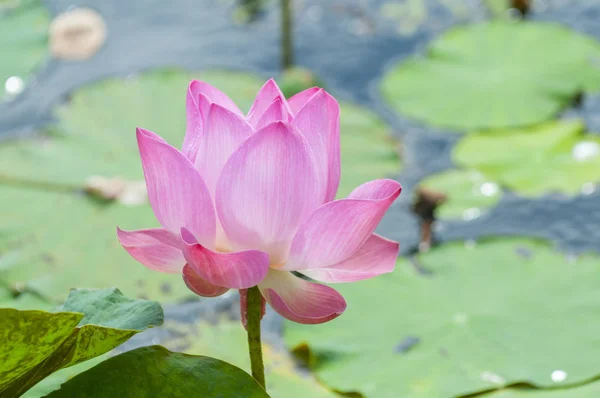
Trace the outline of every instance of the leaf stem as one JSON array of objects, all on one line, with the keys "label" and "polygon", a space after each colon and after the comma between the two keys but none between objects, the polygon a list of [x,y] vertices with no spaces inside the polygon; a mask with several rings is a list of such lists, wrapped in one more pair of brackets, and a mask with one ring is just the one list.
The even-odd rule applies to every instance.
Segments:
[{"label": "leaf stem", "polygon": [[262,301],[261,294],[257,286],[247,289],[247,329],[248,343],[252,375],[257,382],[264,388],[266,389],[262,351],[260,321],[261,323]]}]

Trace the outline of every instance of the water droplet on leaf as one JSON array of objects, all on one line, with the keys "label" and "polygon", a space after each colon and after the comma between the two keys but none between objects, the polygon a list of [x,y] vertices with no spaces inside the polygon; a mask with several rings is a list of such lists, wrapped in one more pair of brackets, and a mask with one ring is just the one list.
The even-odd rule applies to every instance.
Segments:
[{"label": "water droplet on leaf", "polygon": [[563,370],[556,370],[552,372],[551,377],[551,378],[553,382],[558,383],[565,381],[567,378],[567,373]]},{"label": "water droplet on leaf", "polygon": [[595,192],[596,188],[595,184],[591,182],[586,182],[588,183],[584,183],[581,188],[581,193],[584,195],[589,195]]},{"label": "water droplet on leaf", "polygon": [[499,191],[499,187],[496,183],[492,182],[486,182],[481,185],[480,190],[481,194],[485,196],[490,197],[496,195]]},{"label": "water droplet on leaf", "polygon": [[7,95],[12,96],[19,95],[17,94],[21,93],[24,87],[24,83],[23,79],[18,76],[10,76],[5,82],[5,91]]},{"label": "water droplet on leaf", "polygon": [[477,208],[470,208],[465,210],[464,209],[462,216],[463,220],[468,221],[474,220],[474,219],[478,218],[481,214],[481,210]]},{"label": "water droplet on leaf", "polygon": [[485,371],[481,373],[480,378],[484,381],[485,381],[498,385],[502,385],[506,383],[506,380],[502,377],[492,372],[486,371]]},{"label": "water droplet on leaf", "polygon": [[600,155],[600,146],[597,142],[591,141],[581,141],[574,146],[572,150],[572,155],[575,160],[581,162],[586,161],[599,155]]}]

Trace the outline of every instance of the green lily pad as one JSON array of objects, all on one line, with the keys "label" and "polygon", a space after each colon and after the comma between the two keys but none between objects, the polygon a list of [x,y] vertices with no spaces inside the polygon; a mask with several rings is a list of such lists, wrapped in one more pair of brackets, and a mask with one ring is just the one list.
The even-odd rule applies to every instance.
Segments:
[{"label": "green lily pad", "polygon": [[[129,296],[154,298],[163,301],[175,301],[192,295],[182,282],[181,276],[156,273],[135,262],[120,246],[116,238],[116,225],[129,230],[158,226],[149,206],[126,206],[117,202],[102,202],[80,193],[90,176],[117,177],[132,181],[143,180],[135,136],[135,126],[141,126],[157,132],[174,145],[181,145],[185,129],[185,93],[189,81],[194,78],[204,79],[228,93],[244,110],[249,108],[263,80],[255,76],[241,73],[209,71],[197,74],[168,70],[149,73],[126,79],[112,79],[86,87],[74,93],[69,104],[63,106],[57,111],[58,125],[37,138],[0,143],[0,206],[11,211],[4,216],[0,228],[0,254],[13,256],[13,261],[0,269],[0,281],[11,286],[24,286],[56,301],[60,300],[64,291],[77,286],[102,288],[117,285]],[[353,105],[342,104],[342,147],[343,171],[340,195],[344,195],[363,182],[388,175],[398,169],[398,157],[388,137],[388,128],[371,112]]]},{"label": "green lily pad", "polygon": [[59,126],[38,138],[8,142],[0,145],[0,189],[3,208],[10,209],[0,228],[0,254],[10,253],[14,260],[0,271],[0,280],[12,286],[24,286],[56,301],[61,299],[64,291],[77,286],[106,287],[118,284],[128,296],[157,298],[163,301],[175,301],[192,295],[182,282],[181,276],[152,272],[133,260],[120,246],[116,238],[116,226],[132,229],[158,226],[149,206],[126,206],[116,202],[107,203],[92,199],[79,191],[90,176],[120,177],[131,180],[143,180],[135,136],[135,127],[139,125],[157,131],[173,144],[181,142],[185,131],[185,96],[187,85],[192,78],[203,78],[230,93],[241,106],[248,108],[261,84],[259,79],[248,75],[223,72],[208,72],[198,75],[174,71],[160,71],[125,80],[113,79],[84,88],[74,94],[70,103],[58,109]]},{"label": "green lily pad", "polygon": [[590,398],[600,396],[600,382],[595,381],[585,385],[566,389],[537,389],[515,388],[511,388],[488,394],[482,395],[482,398]]},{"label": "green lily pad", "polygon": [[283,71],[278,80],[278,84],[282,92],[286,98],[290,98],[297,93],[315,86],[320,87],[324,86],[323,82],[310,70],[302,67],[293,67]]},{"label": "green lily pad", "polygon": [[207,81],[225,91],[244,109],[248,109],[262,83],[259,78],[245,74],[209,71],[198,75],[172,70],[165,70],[126,79],[110,79],[83,88],[74,93],[69,103],[62,106],[57,110],[58,125],[36,139],[19,140],[0,145],[0,174],[15,179],[65,185],[69,187],[82,187],[90,176],[119,177],[131,180],[143,179],[134,128],[140,126],[156,132],[174,146],[180,147],[185,133],[185,101],[187,86],[191,79],[198,78]]},{"label": "green lily pad", "polygon": [[0,4],[0,51],[2,58],[0,65],[0,83],[4,86],[8,78],[13,78],[7,85],[6,93],[3,86],[0,94],[0,99],[6,94],[18,94],[21,86],[33,69],[43,58],[47,51],[47,34],[49,23],[49,16],[47,11],[39,0],[12,0]]},{"label": "green lily pad", "polygon": [[6,288],[0,286],[0,308],[11,308],[19,310],[39,310],[50,311],[57,306],[36,294],[31,292],[21,292],[17,293]]},{"label": "green lily pad", "polygon": [[48,398],[75,397],[85,398],[114,396],[123,398],[152,397],[186,397],[199,396],[205,398],[222,398],[229,397],[252,398],[268,398],[269,396],[251,376],[238,368],[227,363],[210,357],[195,356],[171,352],[161,346],[152,346],[139,348],[116,356],[76,376],[63,385],[61,389],[48,395]]},{"label": "green lily pad", "polygon": [[340,186],[338,192],[338,198],[347,196],[357,186],[374,179],[393,176],[401,171],[401,163],[399,157],[399,142],[393,138],[390,129],[378,116],[368,109],[347,103],[340,103],[341,156],[342,168]]},{"label": "green lily pad", "polygon": [[[247,335],[239,320],[222,319],[216,324],[201,322],[193,324],[185,324],[168,320],[163,327],[171,337],[159,341],[160,344],[172,350],[181,350],[191,354],[201,354],[221,359],[249,372],[250,368],[247,343]],[[293,360],[288,353],[263,341],[263,353],[265,365],[267,391],[272,398],[334,398],[339,396],[319,384],[313,376],[299,370]]]},{"label": "green lily pad", "polygon": [[4,283],[36,292],[51,301],[58,302],[64,297],[64,292],[76,287],[101,288],[116,285],[122,286],[122,291],[129,296],[173,301],[190,296],[190,292],[184,285],[180,275],[159,273],[150,270],[136,262],[123,250],[116,238],[116,224],[132,229],[156,226],[156,221],[149,206],[128,207],[117,203],[101,203],[81,194],[36,190],[0,184],[1,207],[11,210],[3,212],[3,224],[0,228],[0,253],[12,255],[16,259],[0,270],[0,280]]},{"label": "green lily pad", "polygon": [[391,69],[382,81],[381,88],[386,101],[397,111],[407,116],[438,126],[462,130],[523,126],[545,121],[571,103],[579,92],[600,90],[600,44],[592,38],[581,35],[559,25],[531,22],[520,24],[498,21],[459,27],[451,30],[432,44],[424,57],[420,56],[410,59]]},{"label": "green lily pad", "polygon": [[[419,256],[415,259],[433,274],[424,276],[407,260],[400,260],[395,272],[366,281],[338,286],[348,303],[347,311],[335,320],[320,326],[303,325],[290,322],[286,323],[285,338],[289,346],[311,354],[310,363],[320,380],[330,387],[344,391],[358,391],[367,397],[388,398],[403,397],[420,398],[460,396],[523,382],[543,387],[576,385],[596,377],[600,372],[594,359],[600,355],[597,332],[600,322],[595,315],[600,304],[600,259],[587,255],[574,259],[559,254],[542,242],[523,239],[506,239],[482,242],[468,248],[461,242],[444,245]],[[552,375],[555,370],[563,370],[569,377],[557,384]]]},{"label": "green lily pad", "polygon": [[3,326],[0,330],[0,342],[3,349],[0,355],[0,396],[18,396],[55,371],[74,365],[106,353],[146,328],[162,324],[163,314],[160,305],[155,302],[127,299],[116,289],[90,291],[81,289],[72,291],[63,307],[64,312],[52,313],[37,310],[23,311],[12,309],[0,309],[0,317]]},{"label": "green lily pad", "polygon": [[469,219],[475,215],[479,215],[484,211],[495,206],[502,196],[502,192],[496,183],[488,180],[483,174],[473,170],[451,170],[429,176],[420,182],[420,186],[446,195],[447,200],[436,209],[436,217],[444,219],[453,218],[458,218]]},{"label": "green lily pad", "polygon": [[[86,87],[75,93],[69,104],[58,109],[59,125],[40,138],[9,142],[0,146],[0,184],[2,175],[13,180],[61,184],[67,188],[82,186],[88,177],[96,175],[108,177],[117,176],[133,180],[142,178],[141,169],[134,132],[137,125],[159,133],[170,143],[177,146],[182,142],[185,129],[185,91],[190,79],[197,78],[207,81],[226,92],[244,110],[249,108],[263,81],[257,77],[240,73],[211,71],[195,75],[174,71],[163,71],[146,74],[126,80],[114,79]],[[389,129],[372,111],[342,102],[341,109],[342,193],[347,195],[354,187],[371,179],[383,177],[399,170],[397,144],[391,136]]]},{"label": "green lily pad", "polygon": [[506,130],[492,130],[467,136],[457,144],[453,152],[454,161],[465,168],[477,170],[488,178],[516,191],[524,196],[535,196],[550,192],[558,192],[571,195],[580,193],[586,184],[594,184],[600,181],[600,136],[588,134],[584,136],[584,125],[579,121],[556,121],[532,127]]}]

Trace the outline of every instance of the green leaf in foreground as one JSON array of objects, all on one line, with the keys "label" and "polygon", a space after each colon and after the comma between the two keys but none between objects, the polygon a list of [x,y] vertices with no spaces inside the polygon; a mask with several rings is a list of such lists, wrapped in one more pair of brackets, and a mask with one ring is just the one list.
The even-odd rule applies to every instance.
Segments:
[{"label": "green leaf in foreground", "polygon": [[[102,288],[118,284],[125,295],[171,302],[189,297],[190,293],[183,283],[180,275],[162,274],[149,270],[131,258],[120,246],[116,237],[116,225],[126,229],[152,228],[158,224],[148,204],[126,205],[118,201],[103,202],[85,195],[82,191],[89,177],[98,176],[144,182],[135,136],[135,126],[142,126],[160,134],[173,145],[180,147],[185,131],[185,99],[188,82],[194,78],[204,80],[227,92],[244,110],[248,109],[264,80],[251,74],[217,71],[196,73],[168,70],[148,73],[127,79],[109,79],[83,88],[73,93],[70,103],[60,107],[57,112],[58,126],[37,137],[0,143],[0,207],[4,209],[0,231],[0,254],[12,256],[14,260],[5,267],[0,267],[0,283],[11,287],[22,286],[58,302],[67,289],[77,286]],[[343,166],[340,196],[344,196],[357,186],[369,180],[384,177],[397,171],[400,167],[395,145],[389,134],[389,128],[371,111],[354,105],[341,104],[342,160]]]},{"label": "green leaf in foreground", "polygon": [[116,347],[137,333],[149,327],[160,325],[163,320],[162,309],[158,303],[124,298],[117,289],[94,290],[75,290],[71,292],[62,309],[75,312],[64,312],[50,313],[38,310],[20,311],[13,309],[0,309],[0,394],[1,398],[19,396],[48,375],[62,368],[68,367],[103,354]]},{"label": "green leaf in foreground", "polygon": [[[483,242],[470,249],[461,242],[443,245],[417,257],[421,265],[433,273],[423,277],[408,260],[400,260],[395,272],[366,281],[340,285],[339,290],[348,301],[348,310],[340,317],[324,325],[312,326],[287,322],[284,336],[290,347],[310,353],[310,364],[322,382],[338,390],[359,392],[370,398],[393,398],[400,397],[423,398],[460,396],[521,382],[543,387],[576,385],[598,376],[597,359],[600,355],[600,320],[596,315],[600,306],[600,259],[585,254],[575,260],[567,258],[541,242],[523,239],[506,239]],[[561,382],[555,382],[552,375],[558,369],[569,375]]]},{"label": "green leaf in foreground", "polygon": [[519,128],[503,130],[492,130],[466,136],[458,143],[453,152],[453,160],[462,167],[480,172],[487,178],[526,196],[535,196],[550,192],[558,192],[571,195],[580,193],[587,184],[594,184],[600,181],[600,137],[592,134],[584,134],[584,125],[580,120],[558,121],[527,128]]},{"label": "green leaf in foreground", "polygon": [[112,351],[97,357],[93,358],[67,368],[63,368],[45,378],[34,386],[23,395],[22,398],[38,398],[43,397],[56,390],[60,389],[61,385],[75,376],[83,372],[109,358],[113,352]]},{"label": "green leaf in foreground", "polygon": [[[250,363],[247,350],[247,334],[239,320],[223,319],[214,324],[208,322],[184,323],[167,320],[162,328],[165,332],[161,337],[158,343],[172,350],[181,350],[190,354],[199,354],[211,356],[230,363],[250,373]],[[299,368],[288,352],[279,345],[270,344],[267,339],[263,338],[263,349],[267,386],[267,390],[272,398],[336,398],[337,395],[318,383],[312,374]]]},{"label": "green leaf in foreground", "polygon": [[233,397],[246,398],[269,398],[267,394],[252,377],[238,368],[225,362],[209,357],[189,355],[171,352],[161,346],[150,346],[136,349],[111,358],[66,382],[61,389],[49,394],[47,398],[76,397],[80,398],[105,397],[134,398],[143,397],[182,397],[225,398]]},{"label": "green leaf in foreground", "polygon": [[401,114],[439,126],[465,130],[520,126],[538,123],[549,119],[572,102],[576,95],[582,91],[594,91],[600,89],[600,45],[596,40],[555,24],[532,22],[520,24],[499,21],[458,27],[449,31],[431,45],[426,55],[412,58],[391,69],[382,82],[381,88],[388,103]]}]

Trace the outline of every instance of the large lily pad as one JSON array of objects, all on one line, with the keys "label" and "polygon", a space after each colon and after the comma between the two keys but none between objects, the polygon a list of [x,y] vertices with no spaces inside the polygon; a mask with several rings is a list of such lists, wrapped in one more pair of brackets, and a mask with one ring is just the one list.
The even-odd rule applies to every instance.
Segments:
[{"label": "large lily pad", "polygon": [[12,178],[77,187],[82,187],[90,176],[118,177],[133,180],[142,178],[141,165],[135,137],[135,127],[140,126],[158,133],[170,143],[179,147],[183,141],[185,130],[185,99],[188,82],[194,78],[206,80],[228,93],[244,109],[248,109],[262,82],[254,76],[222,72],[207,72],[195,75],[172,70],[144,74],[126,79],[112,79],[85,87],[73,94],[70,102],[57,109],[58,125],[36,139],[19,140],[0,145],[0,173]]},{"label": "large lily pad", "polygon": [[19,396],[45,377],[60,369],[74,365],[103,354],[119,345],[137,333],[149,327],[160,325],[164,318],[159,303],[142,300],[127,299],[116,289],[94,291],[82,290],[73,290],[64,305],[62,312],[52,313],[37,310],[23,311],[12,309],[0,309],[0,316],[2,327],[0,331],[0,341],[2,348],[0,355],[0,397]]},{"label": "large lily pad", "polygon": [[[82,186],[88,177],[95,175],[110,177],[117,176],[132,179],[141,179],[141,169],[134,132],[137,125],[159,133],[170,143],[177,146],[182,142],[185,129],[185,94],[187,85],[192,78],[203,79],[220,88],[246,111],[263,81],[257,77],[241,73],[209,72],[194,75],[175,71],[164,71],[146,74],[126,81],[115,79],[86,87],[75,93],[69,104],[58,109],[59,125],[38,139],[14,141],[0,146],[0,174],[16,179],[55,184],[64,184],[67,188]],[[391,136],[389,129],[372,111],[351,104],[341,103],[341,117],[343,178],[341,191],[348,194],[353,187],[371,179],[382,177],[399,170],[397,144]]]},{"label": "large lily pad", "polygon": [[512,189],[525,196],[535,196],[550,192],[559,192],[570,195],[579,193],[588,184],[594,184],[600,181],[600,137],[596,135],[584,135],[584,125],[579,121],[558,121],[527,128],[504,130],[493,130],[467,136],[456,145],[453,154],[454,161],[465,168],[477,170],[488,178]]},{"label": "large lily pad", "polygon": [[[190,294],[182,282],[180,275],[168,275],[149,271],[129,257],[116,241],[115,226],[131,229],[157,226],[156,221],[148,205],[128,207],[117,202],[104,203],[82,194],[81,190],[90,176],[118,177],[133,181],[143,180],[134,132],[137,125],[157,132],[175,146],[182,142],[185,129],[185,95],[187,85],[192,78],[204,79],[227,92],[244,109],[248,109],[263,81],[256,76],[239,73],[210,71],[198,74],[170,70],[149,73],[126,79],[111,79],[82,89],[73,94],[70,102],[57,111],[59,122],[55,128],[34,139],[17,140],[0,144],[0,206],[6,210],[0,230],[0,254],[10,254],[16,259],[0,270],[0,281],[12,286],[26,286],[51,299],[60,300],[64,291],[74,287],[104,287],[118,285],[125,294],[138,297],[150,297],[165,301],[182,299]],[[388,128],[371,112],[352,105],[342,104],[342,129],[343,173],[340,194],[346,194],[365,181],[386,176],[398,168],[398,160],[395,148],[388,137]]]},{"label": "large lily pad", "polygon": [[384,79],[381,86],[385,98],[393,108],[407,116],[439,126],[462,130],[519,126],[538,123],[547,120],[570,103],[581,90],[594,91],[600,88],[600,45],[592,38],[581,35],[559,25],[533,22],[520,24],[498,21],[455,28],[434,42],[425,56],[412,58],[391,69]]},{"label": "large lily pad", "polygon": [[40,310],[49,311],[55,309],[57,305],[54,305],[38,295],[31,292],[15,292],[0,286],[0,308],[11,308],[19,310]]},{"label": "large lily pad", "polygon": [[485,176],[479,172],[474,170],[450,170],[441,173],[429,176],[420,182],[420,186],[446,195],[447,200],[436,209],[436,217],[441,218],[461,218],[468,220],[479,215],[484,211],[496,205],[502,195],[502,193],[497,183],[487,180]]},{"label": "large lily pad", "polygon": [[64,384],[61,389],[49,394],[48,398],[75,397],[86,398],[111,396],[124,398],[153,397],[183,397],[223,398],[228,397],[251,398],[268,398],[269,396],[251,376],[238,368],[227,363],[210,357],[189,355],[171,352],[160,346],[139,348],[119,355],[105,361],[85,372],[78,375]]},{"label": "large lily pad", "polygon": [[[338,288],[348,301],[348,310],[339,318],[320,327],[287,323],[285,336],[289,346],[312,353],[311,365],[324,384],[345,391],[357,391],[368,397],[402,397],[421,398],[459,396],[522,382],[542,387],[574,385],[595,378],[600,371],[595,360],[600,354],[600,340],[597,333],[600,323],[595,315],[600,304],[600,259],[584,255],[575,260],[557,253],[542,242],[520,239],[486,241],[468,249],[462,242],[444,245],[416,258],[431,274],[425,276],[406,260],[400,260],[394,273],[362,282],[342,285]],[[568,376],[558,383],[553,380],[553,373],[559,369]]]},{"label": "large lily pad", "polygon": [[[164,338],[160,339],[159,343],[172,350],[181,350],[190,354],[201,354],[221,359],[249,372],[250,366],[247,344],[247,335],[239,320],[221,319],[216,325],[205,322],[190,324],[171,321],[166,321],[163,329],[167,331]],[[272,398],[334,398],[338,396],[326,388],[318,384],[314,377],[306,372],[299,370],[287,351],[263,341],[263,351],[265,366],[267,390]]]},{"label": "large lily pad", "polygon": [[4,88],[7,79],[14,77],[8,84],[8,94],[16,94],[20,91],[19,87],[31,72],[34,67],[40,62],[46,52],[47,34],[49,19],[48,13],[39,0],[13,0],[5,2],[0,2],[0,54],[2,54],[2,62],[0,62],[0,83],[2,87],[0,98],[5,95]]},{"label": "large lily pad", "polygon": [[600,382],[596,381],[585,385],[566,389],[540,389],[518,388],[511,388],[488,394],[482,395],[481,398],[591,398],[600,396]]},{"label": "large lily pad", "polygon": [[27,289],[36,292],[57,303],[70,288],[78,287],[99,288],[115,285],[122,286],[122,291],[129,296],[152,298],[164,301],[181,299],[190,295],[189,290],[185,288],[180,275],[156,273],[135,262],[120,246],[116,238],[116,224],[132,229],[158,225],[149,206],[128,207],[117,203],[102,203],[80,194],[27,189],[6,185],[0,185],[1,206],[4,210],[0,230],[0,253],[11,256],[15,259],[0,270],[0,278],[3,282],[18,288],[23,286]]}]

